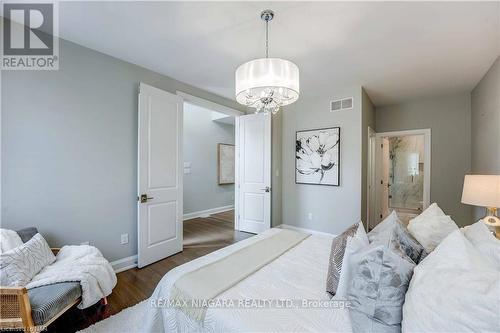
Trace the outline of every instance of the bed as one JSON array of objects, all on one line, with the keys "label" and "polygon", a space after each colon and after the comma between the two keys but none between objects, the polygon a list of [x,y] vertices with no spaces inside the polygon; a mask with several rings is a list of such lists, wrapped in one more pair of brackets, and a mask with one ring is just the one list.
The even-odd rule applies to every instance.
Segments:
[{"label": "bed", "polygon": [[[325,287],[332,237],[325,235],[312,235],[302,241],[271,262],[216,297],[227,304],[241,300],[275,300],[274,305],[263,308],[254,308],[259,305],[246,303],[245,307],[209,307],[202,321],[194,319],[178,308],[166,305],[165,300],[169,300],[175,282],[183,275],[234,253],[241,249],[282,231],[282,229],[271,229],[265,232],[187,263],[172,270],[163,277],[150,299],[151,310],[147,312],[145,326],[148,331],[161,332],[245,332],[252,331],[297,332],[310,331],[323,332],[327,331],[348,332],[352,330],[347,309],[343,307],[343,302],[331,302],[331,296],[325,291]],[[286,300],[294,301],[293,306],[282,303],[283,307],[278,307],[279,300]],[[303,299],[307,301],[306,307],[301,307]],[[324,307],[317,306],[321,300]]]},{"label": "bed", "polygon": [[[193,277],[189,288],[184,290],[211,289],[214,274],[205,274],[207,267],[218,268],[212,270],[217,278],[223,280],[239,269],[220,269],[220,262],[241,258],[241,254],[251,248],[262,248],[263,243],[274,243],[282,236],[294,232],[275,228],[177,267],[166,274],[159,283],[150,299],[141,321],[141,330],[151,332],[357,332],[363,331],[406,332],[433,332],[498,331],[500,320],[498,309],[500,289],[499,275],[500,271],[500,244],[481,221],[467,228],[453,231],[428,255],[413,270],[413,276],[399,306],[402,311],[402,325],[380,325],[381,321],[369,320],[359,311],[360,305],[374,311],[379,308],[388,309],[393,305],[384,301],[383,287],[373,285],[370,278],[367,284],[355,277],[349,280],[350,285],[376,296],[373,300],[366,297],[361,303],[349,293],[345,297],[349,302],[325,292],[333,237],[326,235],[306,235],[284,251],[247,275],[208,298],[213,300],[210,307],[203,307],[203,315],[168,302],[179,299],[179,289],[189,277]],[[364,275],[375,276],[374,272],[364,270],[364,265],[358,265]],[[365,248],[369,250],[381,248],[376,242]],[[365,258],[363,250],[355,255]],[[391,284],[395,275],[388,275]],[[384,267],[392,272],[393,266]],[[242,261],[247,265],[252,261]],[[354,262],[347,258],[350,265]]]}]

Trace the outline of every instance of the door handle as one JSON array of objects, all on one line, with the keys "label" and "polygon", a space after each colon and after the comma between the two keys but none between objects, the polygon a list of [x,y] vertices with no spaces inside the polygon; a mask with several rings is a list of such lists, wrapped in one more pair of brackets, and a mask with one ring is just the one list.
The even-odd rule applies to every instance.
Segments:
[{"label": "door handle", "polygon": [[140,203],[145,203],[149,200],[151,200],[155,198],[153,197],[148,197],[147,194],[141,194],[139,198],[138,196],[138,201],[142,202]]},{"label": "door handle", "polygon": [[270,188],[269,186],[264,187],[266,188],[260,189],[266,192],[267,193],[269,193],[271,189]]}]

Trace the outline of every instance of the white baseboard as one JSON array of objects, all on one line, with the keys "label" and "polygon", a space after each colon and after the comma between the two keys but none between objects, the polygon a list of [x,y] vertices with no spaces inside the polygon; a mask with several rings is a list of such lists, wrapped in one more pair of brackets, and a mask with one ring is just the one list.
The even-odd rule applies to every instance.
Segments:
[{"label": "white baseboard", "polygon": [[290,225],[286,224],[281,224],[275,227],[277,228],[288,229],[293,230],[300,231],[308,233],[315,235],[325,236],[332,237],[336,237],[337,235],[329,233],[318,231],[310,229],[303,228]]},{"label": "white baseboard", "polygon": [[205,210],[189,213],[183,215],[183,220],[188,220],[200,217],[206,217],[209,215],[223,212],[228,211],[234,209],[234,205],[227,205],[229,206],[224,206]]},{"label": "white baseboard", "polygon": [[[138,258],[137,254],[126,258],[119,259],[110,263],[116,273],[123,272],[123,271],[137,267],[137,262]],[[330,233],[329,233],[303,228],[285,224],[281,224],[275,227],[278,228],[294,230],[309,233],[315,235],[333,237],[338,236]],[[193,217],[186,218],[186,215],[191,215],[189,214],[184,215],[185,220],[203,216],[208,214],[208,215],[226,211],[233,209],[233,206],[226,206],[200,212],[192,213],[190,214],[199,214],[197,215],[192,215]]]},{"label": "white baseboard", "polygon": [[[116,273],[122,272],[129,269],[137,267],[137,262],[138,258],[137,254],[126,258],[119,259],[110,263]],[[185,214],[184,213],[183,220],[187,220],[199,217],[202,217],[231,210],[234,209],[234,205],[227,205],[229,206],[224,206],[206,210]]]},{"label": "white baseboard", "polygon": [[117,260],[110,263],[114,270],[116,274],[117,273],[133,268],[137,267],[137,262],[138,258],[137,254],[132,256],[128,257]]}]

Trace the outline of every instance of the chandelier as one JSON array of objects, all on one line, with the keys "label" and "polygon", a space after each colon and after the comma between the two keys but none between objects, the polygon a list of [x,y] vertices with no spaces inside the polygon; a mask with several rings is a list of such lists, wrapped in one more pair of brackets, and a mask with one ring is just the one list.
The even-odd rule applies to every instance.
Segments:
[{"label": "chandelier", "polygon": [[261,19],[265,21],[266,27],[266,57],[252,60],[241,65],[237,68],[235,75],[235,83],[236,99],[238,103],[256,109],[255,113],[269,113],[276,114],[282,106],[288,105],[296,101],[299,96],[299,69],[295,64],[287,60],[276,58],[269,58],[269,22],[274,18],[274,12],[270,10],[264,10],[261,14]]}]

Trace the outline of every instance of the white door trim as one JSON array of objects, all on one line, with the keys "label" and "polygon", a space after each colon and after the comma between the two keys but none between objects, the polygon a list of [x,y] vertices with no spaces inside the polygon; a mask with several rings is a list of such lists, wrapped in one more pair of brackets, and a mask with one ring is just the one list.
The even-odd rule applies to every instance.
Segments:
[{"label": "white door trim", "polygon": [[377,138],[387,137],[404,136],[420,135],[424,135],[424,173],[423,206],[424,211],[430,204],[430,196],[431,174],[431,152],[432,148],[431,143],[431,128],[426,129],[405,130],[399,131],[381,132],[375,134]]},{"label": "white door trim", "polygon": [[234,191],[235,189],[234,196],[234,229],[239,231],[240,209],[239,199],[240,197],[239,185],[240,179],[240,149],[239,145],[240,129],[240,120],[238,116],[235,119],[235,182]]},{"label": "white door trim", "polygon": [[183,98],[184,101],[210,110],[219,112],[230,116],[237,117],[245,114],[245,113],[229,107],[224,106],[202,98],[182,92],[183,91],[176,91],[177,95]]},{"label": "white door trim", "polygon": [[366,217],[367,221],[366,222],[367,230],[370,230],[370,223],[372,223],[374,212],[375,207],[374,203],[376,184],[375,167],[376,145],[376,134],[374,130],[370,127],[368,127],[368,140],[367,163],[368,161],[367,170],[367,189],[366,187],[367,194],[367,198],[366,203],[367,207]]}]

